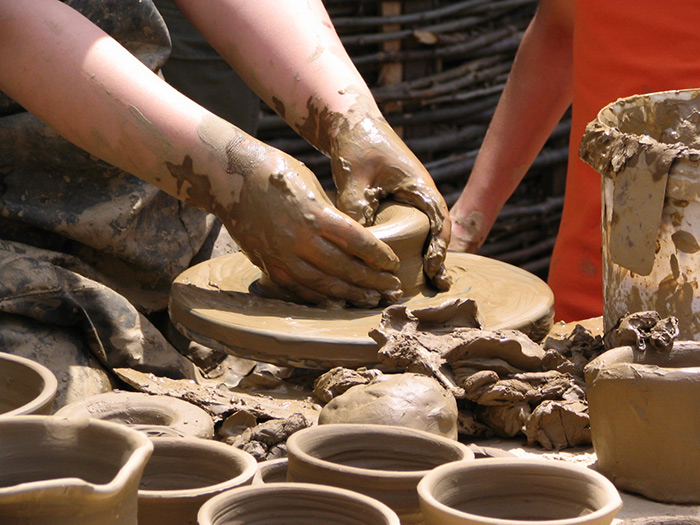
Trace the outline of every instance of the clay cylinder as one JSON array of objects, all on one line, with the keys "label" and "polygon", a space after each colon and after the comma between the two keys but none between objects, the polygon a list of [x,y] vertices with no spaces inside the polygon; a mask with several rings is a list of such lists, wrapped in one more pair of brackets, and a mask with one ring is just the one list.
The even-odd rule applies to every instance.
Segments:
[{"label": "clay cylinder", "polygon": [[57,392],[57,380],[54,374],[46,367],[29,359],[5,353],[0,353],[0,417],[20,415],[50,415]]},{"label": "clay cylinder", "polygon": [[138,525],[196,525],[197,514],[202,504],[212,497],[232,488],[250,484],[257,470],[257,463],[251,455],[244,451],[220,442],[195,438],[152,438],[154,451],[143,473],[138,492]]},{"label": "clay cylinder", "polygon": [[383,425],[343,424],[329,424],[306,428],[291,435],[287,442],[288,458],[287,481],[318,483],[347,489],[362,493],[386,504],[398,514],[402,523],[423,523],[416,490],[419,480],[434,468],[449,462],[474,459],[474,454],[467,446],[451,439],[415,429]]},{"label": "clay cylinder", "polygon": [[632,347],[621,347],[609,350],[588,364],[584,370],[592,439],[598,462],[598,469],[622,489],[638,493],[655,500],[672,503],[700,504],[700,342],[676,342],[669,355],[661,355],[648,352],[643,356],[636,355]]},{"label": "clay cylinder", "polygon": [[37,415],[0,418],[0,523],[20,523],[24,525],[137,525],[137,495],[139,480],[154,446],[146,436],[132,429],[114,423],[90,419],[70,419]]},{"label": "clay cylinder", "polygon": [[395,513],[384,504],[358,493],[333,487],[302,483],[277,483],[270,485],[243,487],[225,492],[213,498],[204,504],[198,514],[199,525],[225,525],[233,523],[264,525],[327,525],[331,523],[335,525],[399,525],[399,520]]},{"label": "clay cylinder", "polygon": [[418,494],[426,525],[545,525],[549,523],[572,525],[606,525],[611,523],[622,505],[619,494],[611,482],[596,472],[581,466],[558,461],[517,458],[489,458],[440,466],[425,476],[418,486]]},{"label": "clay cylinder", "polygon": [[192,403],[166,395],[153,395],[137,392],[110,392],[89,397],[85,399],[65,406],[56,412],[57,417],[87,417],[105,420],[128,425],[147,434],[151,437],[198,437],[208,439],[214,436],[214,422],[207,412]]},{"label": "clay cylinder", "polygon": [[697,290],[697,281],[700,275],[700,131],[696,115],[700,109],[700,90],[680,90],[628,97],[606,106],[588,126],[581,144],[581,157],[602,175],[602,228],[604,315],[605,331],[610,330],[622,316],[635,312],[655,310],[663,317],[674,316],[679,319],[680,340],[700,340],[700,295]]}]

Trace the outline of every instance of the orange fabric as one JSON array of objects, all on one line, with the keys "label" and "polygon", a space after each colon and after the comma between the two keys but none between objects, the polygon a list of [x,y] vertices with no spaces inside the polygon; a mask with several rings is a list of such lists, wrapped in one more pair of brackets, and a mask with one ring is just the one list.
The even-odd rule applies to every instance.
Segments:
[{"label": "orange fabric", "polygon": [[573,321],[603,315],[601,236],[600,232],[601,210],[600,175],[579,159],[578,149],[586,124],[594,119],[601,108],[621,97],[664,90],[700,87],[700,31],[696,28],[700,18],[700,1],[686,0],[669,3],[658,0],[575,0],[574,61],[574,87],[569,160],[564,210],[550,268],[549,283],[555,294],[555,316],[557,320]]}]

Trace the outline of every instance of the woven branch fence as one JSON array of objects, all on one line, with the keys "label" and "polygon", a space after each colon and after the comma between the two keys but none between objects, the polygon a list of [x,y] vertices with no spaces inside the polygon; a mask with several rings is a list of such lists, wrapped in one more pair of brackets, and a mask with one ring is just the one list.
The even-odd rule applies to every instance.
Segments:
[{"label": "woven branch fence", "polygon": [[[366,81],[387,118],[429,170],[450,207],[455,202],[468,178],[481,143],[511,67],[514,56],[523,34],[537,7],[537,0],[325,0],[325,4],[347,50]],[[480,253],[521,267],[545,278],[562,210],[570,121],[567,115],[557,127],[520,186],[504,208]],[[300,138],[270,109],[264,107],[258,137],[298,158],[315,171],[325,188],[333,187],[329,161]]]}]

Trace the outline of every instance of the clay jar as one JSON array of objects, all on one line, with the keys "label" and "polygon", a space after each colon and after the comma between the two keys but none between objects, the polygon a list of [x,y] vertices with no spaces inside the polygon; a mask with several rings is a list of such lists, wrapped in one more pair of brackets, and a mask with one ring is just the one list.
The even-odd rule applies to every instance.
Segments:
[{"label": "clay jar", "polygon": [[110,392],[93,396],[66,406],[57,411],[56,415],[66,417],[86,417],[111,421],[128,425],[144,432],[151,437],[188,437],[212,438],[214,433],[214,422],[207,412],[193,404],[170,396],[160,395],[152,395],[136,392]]},{"label": "clay jar", "polygon": [[416,490],[419,481],[430,470],[445,463],[474,459],[474,454],[467,446],[453,440],[427,432],[414,429],[387,425],[329,424],[306,428],[291,435],[287,442],[288,460],[287,481],[316,483],[344,488],[362,493],[385,503],[399,515],[402,523],[423,523]]},{"label": "clay jar", "polygon": [[261,484],[285,482],[287,476],[288,458],[284,457],[265,461],[258,463],[258,470],[253,480],[253,484],[261,485]]},{"label": "clay jar", "polygon": [[319,424],[340,423],[350,423],[383,424],[414,428],[454,439],[458,438],[458,411],[455,397],[445,390],[435,379],[421,374],[402,373],[400,374],[387,374],[376,377],[367,385],[355,385],[326,404],[319,414]]},{"label": "clay jar", "polygon": [[0,418],[0,523],[20,523],[24,525],[137,525],[137,495],[139,480],[154,446],[145,435],[122,425],[91,419],[69,419],[36,415]]},{"label": "clay jar", "polygon": [[396,514],[384,504],[358,493],[333,487],[302,483],[277,483],[270,485],[243,487],[225,492],[213,498],[203,505],[198,515],[199,525],[231,525],[235,524],[278,525],[372,525],[399,525],[399,520]]},{"label": "clay jar", "polygon": [[651,351],[641,354],[630,347],[621,347],[608,350],[584,368],[593,446],[597,456],[599,470],[613,481],[619,488],[639,493],[651,499],[673,503],[700,504],[700,342],[676,342],[669,354],[658,354]]},{"label": "clay jar", "polygon": [[257,470],[257,464],[254,458],[248,453],[220,442],[195,438],[152,438],[154,451],[144,471],[138,491],[138,525],[196,525],[197,513],[202,504],[213,496],[230,489],[251,483]]},{"label": "clay jar", "polygon": [[50,415],[57,392],[57,380],[54,374],[46,367],[29,359],[5,353],[0,353],[0,416],[30,415],[34,414],[43,415]]},{"label": "clay jar", "polygon": [[548,525],[601,525],[610,524],[623,504],[613,484],[600,474],[582,466],[552,460],[514,458],[489,458],[440,466],[425,476],[417,486],[426,525]]}]

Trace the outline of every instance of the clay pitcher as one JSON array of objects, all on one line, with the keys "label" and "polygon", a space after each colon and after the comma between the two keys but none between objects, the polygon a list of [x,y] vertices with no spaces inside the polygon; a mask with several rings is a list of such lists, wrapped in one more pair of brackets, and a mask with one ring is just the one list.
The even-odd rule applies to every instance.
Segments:
[{"label": "clay pitcher", "polygon": [[0,418],[0,523],[30,525],[137,525],[137,495],[139,480],[154,446],[144,434],[119,424],[91,419],[70,419],[51,416],[17,416],[9,418]]},{"label": "clay pitcher", "polygon": [[697,284],[700,273],[700,127],[697,117],[700,106],[700,89],[653,93],[620,99],[602,109],[595,120],[588,125],[580,147],[581,158],[602,175],[602,230],[604,317],[605,331],[610,330],[622,316],[639,311],[657,311],[662,318],[674,316],[679,320],[680,340],[700,340],[700,295]]}]

